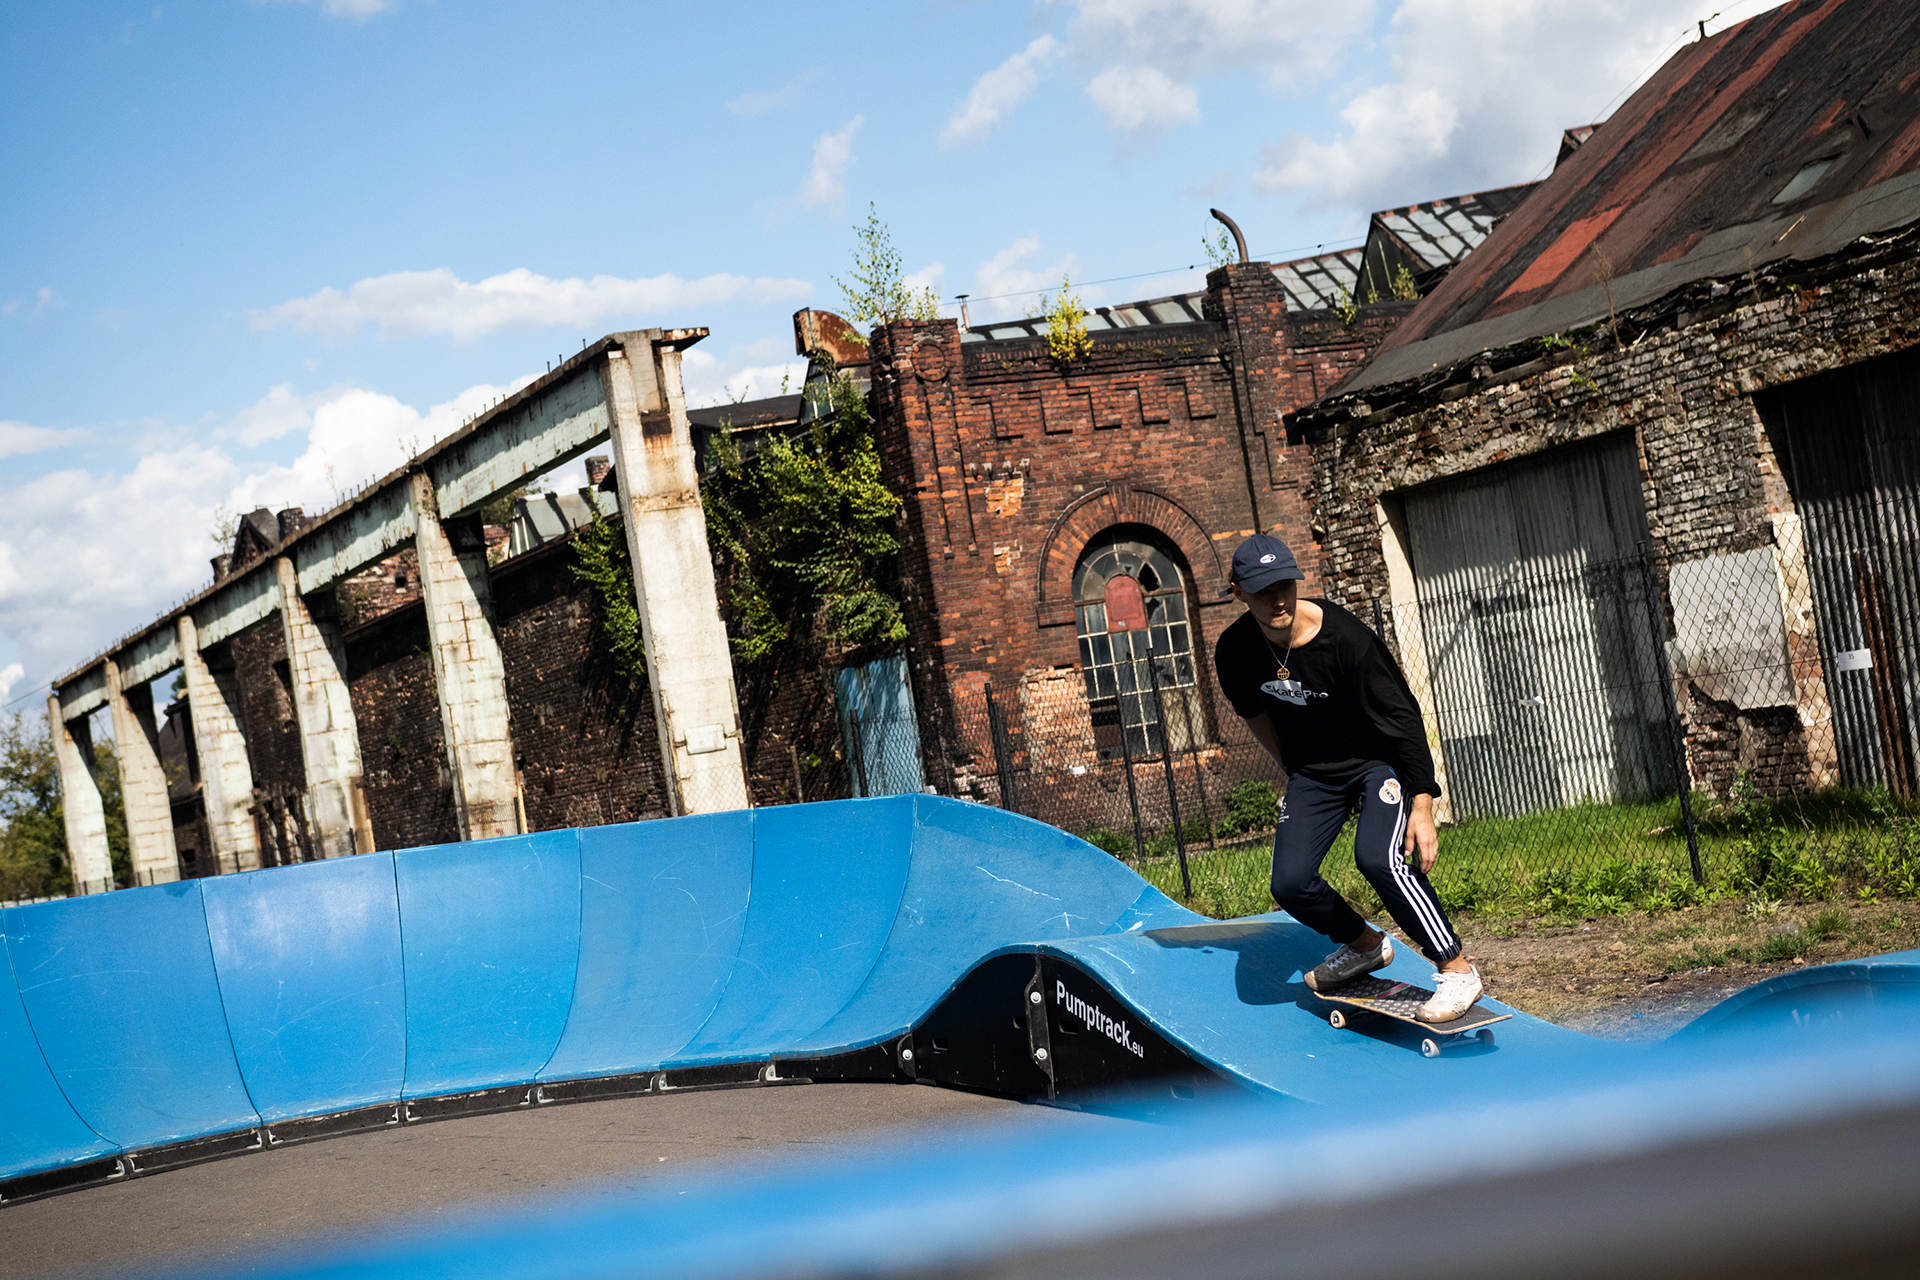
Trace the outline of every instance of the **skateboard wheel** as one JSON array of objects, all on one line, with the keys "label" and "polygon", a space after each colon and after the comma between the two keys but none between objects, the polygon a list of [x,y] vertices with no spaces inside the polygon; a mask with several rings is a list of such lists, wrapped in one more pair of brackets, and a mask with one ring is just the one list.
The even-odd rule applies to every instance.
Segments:
[{"label": "skateboard wheel", "polygon": [[1477,1041],[1484,1046],[1492,1046],[1495,1042],[1495,1034],[1491,1028],[1481,1028],[1475,1033]]},{"label": "skateboard wheel", "polygon": [[1329,1012],[1328,1018],[1330,1025],[1335,1029],[1344,1029],[1347,1025],[1347,1017],[1343,1011],[1337,1009]]},{"label": "skateboard wheel", "polygon": [[1428,1058],[1437,1058],[1441,1053],[1441,1046],[1434,1038],[1424,1038],[1421,1042],[1421,1053]]}]

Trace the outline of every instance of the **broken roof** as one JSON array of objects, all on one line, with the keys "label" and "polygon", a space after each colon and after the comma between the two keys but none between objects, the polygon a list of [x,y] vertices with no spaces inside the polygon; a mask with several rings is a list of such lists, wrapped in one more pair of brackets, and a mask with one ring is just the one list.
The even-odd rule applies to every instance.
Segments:
[{"label": "broken roof", "polygon": [[[1404,266],[1423,288],[1462,261],[1537,184],[1531,183],[1455,196],[1373,213],[1365,246],[1330,251],[1273,265],[1290,311],[1338,309],[1358,295],[1368,301],[1391,299],[1395,274]],[[1202,321],[1203,291],[1090,309],[1086,322],[1089,331]],[[1011,319],[973,326],[962,333],[963,343],[1044,338],[1047,324],[1044,316]],[[1372,288],[1362,289],[1363,272]]]},{"label": "broken roof", "polygon": [[1783,259],[1811,260],[1835,253],[1860,237],[1920,220],[1920,7],[1900,0],[1797,0],[1683,49],[1582,142],[1462,267],[1451,272],[1392,333],[1343,393],[1405,380],[1497,347],[1598,322],[1616,310],[1649,302],[1696,280],[1741,274]]}]

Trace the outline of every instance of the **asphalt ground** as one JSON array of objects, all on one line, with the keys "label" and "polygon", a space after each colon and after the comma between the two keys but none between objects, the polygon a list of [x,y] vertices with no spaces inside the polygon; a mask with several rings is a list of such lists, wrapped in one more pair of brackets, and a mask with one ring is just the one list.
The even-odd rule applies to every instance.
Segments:
[{"label": "asphalt ground", "polygon": [[0,1278],[111,1275],[162,1267],[272,1268],[304,1242],[365,1234],[397,1222],[424,1223],[489,1204],[523,1206],[565,1192],[582,1208],[634,1192],[670,1192],[674,1181],[711,1174],[720,1163],[815,1150],[844,1159],[850,1143],[980,1124],[1074,1128],[1133,1123],[926,1085],[840,1083],[678,1092],[439,1120],[285,1146],[0,1208]]}]

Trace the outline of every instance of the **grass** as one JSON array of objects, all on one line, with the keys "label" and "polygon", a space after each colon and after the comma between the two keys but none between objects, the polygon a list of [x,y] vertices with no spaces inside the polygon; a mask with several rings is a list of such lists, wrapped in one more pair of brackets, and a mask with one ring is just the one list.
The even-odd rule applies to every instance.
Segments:
[{"label": "grass", "polygon": [[[1755,796],[1742,778],[1724,803],[1703,794],[1693,797],[1704,883],[1693,880],[1678,797],[1646,803],[1582,804],[1521,817],[1478,819],[1442,828],[1440,862],[1431,878],[1449,913],[1479,913],[1489,926],[1521,917],[1566,921],[1644,913],[1656,915],[1727,900],[1745,899],[1747,915],[1760,920],[1777,912],[1783,902],[1920,900],[1920,823],[1912,806],[1882,793],[1840,789],[1782,801]],[[1209,852],[1188,843],[1193,909],[1218,919],[1273,910],[1267,886],[1270,864],[1269,835],[1248,833],[1240,844]],[[1380,900],[1353,865],[1351,822],[1323,864],[1323,877],[1365,914],[1378,914]],[[1173,857],[1148,857],[1136,870],[1172,897],[1184,900],[1179,867]],[[1171,852],[1170,834],[1149,853]],[[1789,942],[1768,945],[1786,959]],[[1845,926],[1831,922],[1815,941]]]}]

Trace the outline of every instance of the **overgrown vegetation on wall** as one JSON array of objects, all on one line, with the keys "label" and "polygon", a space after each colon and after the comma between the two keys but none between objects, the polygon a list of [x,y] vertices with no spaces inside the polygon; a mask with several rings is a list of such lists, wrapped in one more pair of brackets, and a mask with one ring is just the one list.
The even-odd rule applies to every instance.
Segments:
[{"label": "overgrown vegetation on wall", "polygon": [[646,655],[629,550],[623,525],[596,515],[593,523],[578,533],[573,543],[573,574],[593,591],[600,624],[617,674],[635,684],[646,675]]},{"label": "overgrown vegetation on wall", "polygon": [[902,501],[882,483],[880,459],[865,398],[851,379],[837,374],[811,392],[822,412],[804,437],[773,440],[751,458],[743,460],[726,431],[716,433],[711,473],[701,487],[709,537],[736,652],[749,664],[766,660],[793,637],[812,637],[838,657],[883,649],[907,638],[894,563],[899,547],[892,528]]},{"label": "overgrown vegetation on wall", "polygon": [[933,320],[939,318],[939,300],[930,288],[914,288],[905,282],[902,260],[891,242],[889,230],[877,215],[877,209],[871,204],[866,225],[854,228],[857,243],[849,279],[830,277],[844,293],[844,318],[855,326],[880,325],[899,320]]}]

